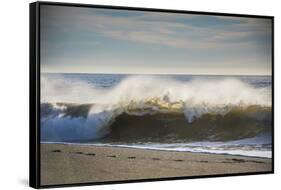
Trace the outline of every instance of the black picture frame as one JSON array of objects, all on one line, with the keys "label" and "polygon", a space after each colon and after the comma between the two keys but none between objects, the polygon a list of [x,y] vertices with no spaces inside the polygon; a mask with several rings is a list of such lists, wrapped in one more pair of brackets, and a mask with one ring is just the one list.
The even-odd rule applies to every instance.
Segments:
[{"label": "black picture frame", "polygon": [[[29,14],[29,22],[30,49],[29,82],[30,88],[29,95],[29,124],[30,122],[29,131],[29,185],[34,188],[45,188],[62,187],[79,186],[90,185],[111,184],[145,182],[169,180],[178,180],[200,178],[222,177],[233,176],[268,174],[274,173],[274,17],[272,16],[255,15],[227,13],[207,12],[194,11],[161,9],[149,8],[130,7],[84,4],[68,3],[54,2],[36,2],[30,3]],[[179,13],[201,15],[228,16],[235,17],[258,18],[264,18],[271,19],[272,25],[272,37],[271,41],[272,47],[272,63],[272,103],[272,170],[265,172],[259,172],[237,173],[227,174],[209,175],[193,176],[171,177],[155,179],[128,180],[124,181],[97,182],[89,183],[79,183],[55,185],[41,185],[40,180],[40,170],[41,172],[40,163],[40,6],[44,5],[64,6],[77,7],[100,8],[110,9],[143,11],[171,13]]]}]

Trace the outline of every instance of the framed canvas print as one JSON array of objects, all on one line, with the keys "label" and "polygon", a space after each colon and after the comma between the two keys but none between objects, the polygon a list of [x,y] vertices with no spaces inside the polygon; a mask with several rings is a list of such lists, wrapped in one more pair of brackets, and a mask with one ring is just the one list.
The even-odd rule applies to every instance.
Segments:
[{"label": "framed canvas print", "polygon": [[35,188],[164,180],[273,173],[274,167],[273,70],[274,53],[273,16],[248,15],[123,7],[45,2],[35,2],[30,4],[30,186]]}]

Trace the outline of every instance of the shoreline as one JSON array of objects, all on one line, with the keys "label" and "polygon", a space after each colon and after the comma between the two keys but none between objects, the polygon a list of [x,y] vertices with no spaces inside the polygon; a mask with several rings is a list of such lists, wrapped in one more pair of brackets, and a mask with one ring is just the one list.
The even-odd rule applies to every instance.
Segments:
[{"label": "shoreline", "polygon": [[256,172],[268,172],[272,171],[272,159],[268,158],[262,158],[216,154],[187,152],[153,150],[117,147],[97,146],[86,146],[74,144],[40,143],[41,151],[41,185],[54,185],[74,183],[81,183],[130,180],[166,178],[173,177],[187,177],[205,175],[228,174]]},{"label": "shoreline", "polygon": [[[272,157],[253,156],[248,155],[234,154],[224,153],[206,152],[195,152],[187,150],[183,151],[177,150],[168,150],[153,148],[148,148],[136,147],[124,145],[119,145],[101,144],[82,143],[77,143],[59,142],[42,142],[39,144],[50,144],[65,145],[69,145],[87,147],[97,147],[116,148],[121,148],[137,150],[148,150],[155,151],[172,152],[191,153],[200,154],[215,155],[234,156],[252,158],[257,158],[257,159],[261,158],[268,159],[272,159]],[[272,150],[271,151],[272,153]]]}]

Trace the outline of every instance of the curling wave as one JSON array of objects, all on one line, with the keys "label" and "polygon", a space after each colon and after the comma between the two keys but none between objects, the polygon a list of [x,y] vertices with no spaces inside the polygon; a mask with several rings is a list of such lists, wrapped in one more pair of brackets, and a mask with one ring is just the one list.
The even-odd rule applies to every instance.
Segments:
[{"label": "curling wave", "polygon": [[68,81],[61,78],[55,78],[41,77],[41,141],[48,141],[71,142],[76,141],[92,141],[98,139],[104,141],[153,141],[157,142],[182,141],[188,142],[199,141],[228,141],[254,137],[258,135],[270,132],[272,123],[271,118],[271,89],[264,87],[258,88],[236,79],[204,80],[194,80],[186,82],[181,82],[165,78],[143,77],[129,77],[109,89],[79,81]]},{"label": "curling wave", "polygon": [[76,104],[58,104],[53,105],[51,104],[41,104],[42,126],[42,140],[47,141],[91,141],[97,139],[102,139],[105,141],[112,141],[137,142],[141,141],[170,142],[184,141],[188,142],[195,141],[227,141],[254,137],[261,134],[270,132],[272,123],[271,118],[271,107],[266,107],[256,106],[224,108],[224,114],[221,114],[217,111],[205,113],[191,121],[188,120],[185,113],[181,111],[179,107],[170,109],[166,108],[161,108],[155,109],[155,105],[149,108],[143,109],[122,108],[111,110],[99,105],[85,104],[80,105]]}]

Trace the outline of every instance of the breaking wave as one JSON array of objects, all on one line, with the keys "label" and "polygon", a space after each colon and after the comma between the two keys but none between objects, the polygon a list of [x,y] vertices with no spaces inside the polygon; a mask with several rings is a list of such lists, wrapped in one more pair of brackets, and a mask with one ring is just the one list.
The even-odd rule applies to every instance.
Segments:
[{"label": "breaking wave", "polygon": [[228,141],[254,137],[261,134],[270,133],[272,124],[271,117],[271,89],[266,87],[256,87],[236,79],[194,80],[182,82],[168,78],[144,77],[128,77],[115,86],[106,88],[81,81],[73,81],[58,77],[54,78],[41,77],[41,140],[65,142],[76,141],[90,141],[98,139],[105,141],[138,141],[142,140],[159,142],[180,141],[190,142],[195,141]]}]

